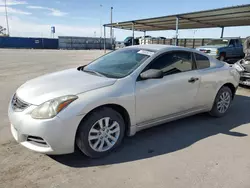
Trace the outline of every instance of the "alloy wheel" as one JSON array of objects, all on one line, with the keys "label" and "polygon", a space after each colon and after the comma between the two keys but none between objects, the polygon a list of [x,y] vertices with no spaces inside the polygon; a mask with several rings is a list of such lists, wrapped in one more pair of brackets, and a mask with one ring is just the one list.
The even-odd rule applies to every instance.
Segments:
[{"label": "alloy wheel", "polygon": [[112,148],[116,143],[119,138],[120,134],[120,126],[117,122],[113,120],[109,117],[104,117],[96,122],[91,128],[88,135],[88,141],[91,148],[95,151],[99,152],[103,152],[108,150]]},{"label": "alloy wheel", "polygon": [[222,93],[219,98],[219,101],[217,103],[217,108],[220,113],[225,113],[228,109],[230,105],[231,99],[230,93],[226,91],[222,92]]}]

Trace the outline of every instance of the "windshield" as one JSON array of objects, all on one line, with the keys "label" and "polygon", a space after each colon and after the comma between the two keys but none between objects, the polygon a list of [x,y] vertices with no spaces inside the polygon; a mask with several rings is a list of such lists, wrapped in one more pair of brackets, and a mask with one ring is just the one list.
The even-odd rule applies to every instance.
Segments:
[{"label": "windshield", "polygon": [[112,52],[99,58],[91,63],[85,67],[84,66],[84,71],[93,72],[98,73],[107,77],[116,78],[121,78],[126,76],[133,72],[136,68],[140,66],[146,59],[150,57],[154,52],[146,50],[130,48],[126,49],[123,49],[115,51]]},{"label": "windshield", "polygon": [[132,37],[128,37],[123,41],[125,42],[129,41]]},{"label": "windshield", "polygon": [[222,45],[223,46],[228,45],[228,40],[216,39],[217,40],[213,40],[206,44],[209,45]]}]

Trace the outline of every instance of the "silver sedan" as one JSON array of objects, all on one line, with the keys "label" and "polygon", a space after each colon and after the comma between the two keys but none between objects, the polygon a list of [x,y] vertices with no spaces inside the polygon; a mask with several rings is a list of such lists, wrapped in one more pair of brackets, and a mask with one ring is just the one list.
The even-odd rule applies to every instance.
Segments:
[{"label": "silver sedan", "polygon": [[131,136],[140,130],[154,126],[177,119],[208,111],[212,116],[220,117],[226,114],[234,97],[239,81],[239,75],[236,69],[224,63],[195,50],[186,48],[162,45],[143,45],[124,48],[107,54],[95,60],[88,65],[62,71],[42,76],[28,81],[17,89],[10,102],[8,112],[13,136],[21,145],[38,152],[49,154],[64,154],[74,152],[75,144],[86,155],[93,158],[105,155],[120,145],[125,135]]}]

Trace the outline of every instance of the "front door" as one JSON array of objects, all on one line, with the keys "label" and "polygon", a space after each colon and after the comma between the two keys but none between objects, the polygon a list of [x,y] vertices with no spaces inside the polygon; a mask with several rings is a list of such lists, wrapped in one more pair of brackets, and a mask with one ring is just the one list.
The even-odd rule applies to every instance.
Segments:
[{"label": "front door", "polygon": [[188,110],[194,108],[195,98],[197,95],[198,90],[200,81],[200,77],[198,72],[195,68],[192,57],[191,53],[184,51],[175,51],[164,54],[155,60],[149,65],[147,69],[161,69],[164,73],[164,78],[158,79],[138,80],[136,83],[136,110],[137,124],[145,122],[151,120],[159,118],[163,118],[165,116],[183,112]]},{"label": "front door", "polygon": [[235,52],[236,48],[235,47],[235,40],[233,39],[231,39],[227,48],[226,53],[226,57],[229,58],[233,58],[234,57],[236,53]]},{"label": "front door", "polygon": [[241,39],[236,39],[235,42],[236,47],[235,48],[235,57],[244,57],[243,48]]}]

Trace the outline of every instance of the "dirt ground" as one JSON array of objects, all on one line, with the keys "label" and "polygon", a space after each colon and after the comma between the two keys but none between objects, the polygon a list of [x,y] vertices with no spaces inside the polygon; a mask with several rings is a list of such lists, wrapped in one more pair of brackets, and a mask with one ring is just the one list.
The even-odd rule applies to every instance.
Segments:
[{"label": "dirt ground", "polygon": [[33,152],[16,143],[11,135],[7,113],[7,108],[10,97],[20,85],[27,80],[43,74],[82,65],[103,54],[103,51],[77,51],[43,50],[12,50],[0,49],[0,104],[0,188],[47,187],[59,187],[66,188],[70,187],[93,188],[103,187],[112,188],[124,188],[128,187],[139,188],[164,188],[168,187],[189,188],[250,188],[250,182],[250,104],[250,88],[239,88],[228,115],[222,118],[212,118],[206,114],[202,114],[176,121],[140,132],[133,137],[126,138],[123,144],[117,151],[102,159],[88,159],[78,151],[72,154],[57,156],[48,156]]}]

